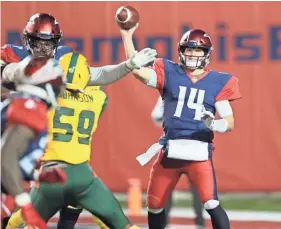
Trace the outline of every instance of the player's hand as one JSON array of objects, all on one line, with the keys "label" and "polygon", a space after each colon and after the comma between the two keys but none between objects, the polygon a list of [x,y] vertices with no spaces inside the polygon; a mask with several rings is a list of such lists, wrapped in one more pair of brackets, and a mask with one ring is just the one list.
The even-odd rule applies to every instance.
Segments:
[{"label": "player's hand", "polygon": [[30,203],[21,207],[22,214],[26,222],[26,225],[28,229],[38,229],[36,228],[44,229],[48,229],[48,227],[46,223],[39,215],[35,210],[32,204]]},{"label": "player's hand", "polygon": [[147,48],[145,48],[139,52],[137,51],[136,50],[133,54],[126,62],[127,67],[132,70],[137,69],[139,69],[144,66],[152,62],[156,59],[157,53],[155,49]]},{"label": "player's hand", "polygon": [[5,218],[9,216],[13,213],[16,208],[16,204],[13,197],[11,195],[7,195],[2,193],[1,196],[2,194],[1,201],[1,218]]},{"label": "player's hand", "polygon": [[212,129],[214,122],[215,117],[212,112],[206,110],[204,106],[202,108],[201,119],[207,128],[208,127],[210,129]]},{"label": "player's hand", "polygon": [[127,37],[133,38],[132,37],[133,35],[137,28],[138,28],[139,24],[138,22],[135,26],[128,30],[126,30],[120,29],[121,36],[126,38]]},{"label": "player's hand", "polygon": [[40,171],[35,170],[33,176],[35,181],[43,182],[48,183],[54,183],[65,184],[67,179],[67,176],[64,170],[60,168],[53,168],[49,169],[43,170],[39,172]]},{"label": "player's hand", "polygon": [[39,215],[35,210],[31,202],[31,200],[29,194],[25,192],[22,193],[15,196],[15,201],[17,205],[21,208],[22,214],[26,222],[27,228],[31,229],[35,229],[39,228],[42,229],[46,229],[48,228],[46,223]]}]

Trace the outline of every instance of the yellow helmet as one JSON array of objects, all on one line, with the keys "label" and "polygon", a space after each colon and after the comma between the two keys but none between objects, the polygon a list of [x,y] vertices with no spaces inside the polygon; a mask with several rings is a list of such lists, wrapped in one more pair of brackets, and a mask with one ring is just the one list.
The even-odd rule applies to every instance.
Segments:
[{"label": "yellow helmet", "polygon": [[87,60],[82,54],[76,53],[71,52],[66,54],[61,57],[59,62],[61,67],[63,68],[64,74],[66,78],[66,87],[67,89],[83,91],[84,89],[87,85],[89,81],[90,77],[90,69]]}]

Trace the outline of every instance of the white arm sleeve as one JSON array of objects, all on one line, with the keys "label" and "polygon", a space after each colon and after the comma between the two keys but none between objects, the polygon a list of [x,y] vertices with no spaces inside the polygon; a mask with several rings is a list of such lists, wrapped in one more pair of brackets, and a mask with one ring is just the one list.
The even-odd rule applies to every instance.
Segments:
[{"label": "white arm sleeve", "polygon": [[125,76],[132,71],[127,67],[126,62],[123,62],[117,65],[109,65],[101,67],[90,67],[91,77],[89,82],[88,85],[107,85],[112,83],[120,79]]},{"label": "white arm sleeve", "polygon": [[157,75],[154,69],[150,68],[149,67],[149,72],[150,76],[149,77],[149,82],[148,80],[147,85],[153,88],[156,88],[157,86]]},{"label": "white arm sleeve", "polygon": [[229,101],[227,100],[221,100],[223,101],[219,101],[215,103],[215,106],[216,110],[221,118],[228,116],[233,115],[232,107],[231,106]]},{"label": "white arm sleeve", "polygon": [[161,95],[158,99],[158,100],[151,114],[152,119],[156,125],[161,126],[163,122],[163,118],[164,106],[163,101]]},{"label": "white arm sleeve", "polygon": [[219,101],[215,103],[215,107],[221,119],[215,120],[213,122],[212,127],[211,129],[215,131],[223,133],[227,131],[228,129],[228,122],[223,118],[234,114],[233,113],[229,100],[222,100],[224,101]]}]

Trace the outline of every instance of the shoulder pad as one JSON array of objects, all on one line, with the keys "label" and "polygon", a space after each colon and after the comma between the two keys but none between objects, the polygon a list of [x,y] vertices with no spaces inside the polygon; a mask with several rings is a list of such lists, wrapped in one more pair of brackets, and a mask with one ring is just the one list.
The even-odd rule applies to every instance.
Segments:
[{"label": "shoulder pad", "polygon": [[59,60],[62,56],[68,53],[73,52],[73,49],[67,46],[59,46],[55,55],[55,59]]}]

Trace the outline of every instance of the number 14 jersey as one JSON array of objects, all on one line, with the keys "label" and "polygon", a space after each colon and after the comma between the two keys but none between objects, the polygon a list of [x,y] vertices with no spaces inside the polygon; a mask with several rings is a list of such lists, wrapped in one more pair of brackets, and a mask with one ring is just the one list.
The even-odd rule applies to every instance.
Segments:
[{"label": "number 14 jersey", "polygon": [[88,86],[83,93],[79,93],[76,95],[66,90],[62,96],[58,98],[58,106],[49,112],[49,137],[50,141],[48,144],[44,155],[41,161],[63,161],[72,164],[79,164],[90,160],[91,146],[91,138],[97,127],[99,118],[107,103],[107,97],[104,91],[98,86]]},{"label": "number 14 jersey", "polygon": [[213,138],[213,132],[205,126],[201,119],[201,112],[203,107],[214,114],[216,113],[215,107],[215,103],[219,101],[226,100],[232,101],[241,97],[237,78],[231,74],[218,72],[206,69],[205,73],[198,77],[189,76],[179,64],[163,59],[157,59],[154,63],[153,69],[154,69],[157,75],[157,87],[161,94],[164,101],[163,127],[165,134],[162,140],[166,141],[170,139],[190,139],[208,142],[212,142]]}]

